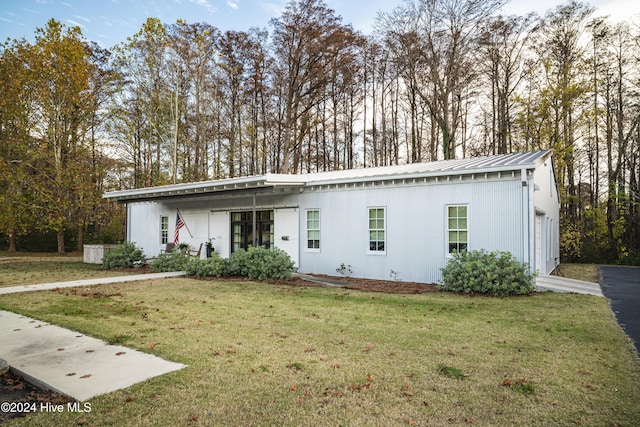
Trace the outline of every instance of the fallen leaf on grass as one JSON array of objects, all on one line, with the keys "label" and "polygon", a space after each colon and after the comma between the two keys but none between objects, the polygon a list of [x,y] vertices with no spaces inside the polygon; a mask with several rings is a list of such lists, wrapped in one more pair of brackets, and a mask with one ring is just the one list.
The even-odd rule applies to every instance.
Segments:
[{"label": "fallen leaf on grass", "polygon": [[507,378],[505,378],[502,383],[502,386],[511,387],[513,385],[513,381],[511,379]]},{"label": "fallen leaf on grass", "polygon": [[130,395],[125,398],[125,402],[132,402],[134,400],[134,396],[132,395]]},{"label": "fallen leaf on grass", "polygon": [[406,382],[404,382],[401,388],[401,394],[405,395],[406,396],[413,396],[413,392],[411,391],[412,387],[412,386],[410,383]]},{"label": "fallen leaf on grass", "polygon": [[364,353],[367,353],[372,350],[372,349],[376,347],[371,343],[369,342],[365,348],[363,350]]}]

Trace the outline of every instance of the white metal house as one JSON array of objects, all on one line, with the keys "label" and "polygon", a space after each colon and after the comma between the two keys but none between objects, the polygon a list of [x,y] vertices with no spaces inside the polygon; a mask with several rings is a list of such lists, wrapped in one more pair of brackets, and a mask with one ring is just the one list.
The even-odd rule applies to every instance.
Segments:
[{"label": "white metal house", "polygon": [[178,210],[187,227],[178,229],[180,243],[185,242],[196,248],[210,239],[219,255],[225,257],[235,250],[253,245],[281,248],[289,254],[300,272],[336,275],[340,265],[349,266],[353,277],[437,283],[441,278],[440,269],[445,266],[453,251],[479,249],[509,251],[519,260],[542,274],[548,274],[559,261],[559,200],[553,166],[553,153],[549,150],[425,163],[295,175],[274,174],[111,192],[103,196],[127,204],[126,237],[142,248],[147,256],[157,255],[173,240]]}]

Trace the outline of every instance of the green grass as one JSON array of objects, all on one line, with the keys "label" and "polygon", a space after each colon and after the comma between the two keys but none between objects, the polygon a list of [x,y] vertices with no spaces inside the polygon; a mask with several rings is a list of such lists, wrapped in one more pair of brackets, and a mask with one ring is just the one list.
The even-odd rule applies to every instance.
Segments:
[{"label": "green grass", "polygon": [[583,264],[561,263],[555,273],[559,276],[579,280],[595,283],[600,283],[600,277],[599,266],[591,264]]},{"label": "green grass", "polygon": [[58,291],[0,296],[0,307],[188,365],[186,369],[155,378],[129,388],[90,399],[92,413],[38,414],[27,419],[11,421],[8,426],[93,425],[97,426],[322,425],[426,425],[630,426],[640,424],[640,371],[634,348],[618,326],[605,298],[581,295],[544,293],[531,296],[507,298],[474,297],[444,293],[401,295],[368,293],[331,288],[278,286],[265,284],[204,281],[188,279],[169,279]]},{"label": "green grass", "polygon": [[135,274],[135,272],[114,270],[103,270],[101,265],[93,264],[84,264],[81,256],[68,256],[64,257],[54,256],[15,256],[3,251],[0,258],[0,287],[18,286],[34,284],[57,282],[106,277],[121,276],[129,274]]}]

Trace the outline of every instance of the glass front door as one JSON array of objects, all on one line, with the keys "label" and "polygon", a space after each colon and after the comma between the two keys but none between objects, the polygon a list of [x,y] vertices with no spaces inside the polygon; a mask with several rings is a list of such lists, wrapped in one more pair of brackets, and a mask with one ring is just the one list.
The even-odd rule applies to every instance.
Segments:
[{"label": "glass front door", "polygon": [[274,210],[256,211],[256,223],[257,235],[254,236],[253,227],[253,211],[237,212],[231,213],[231,229],[232,237],[231,252],[241,249],[246,250],[249,246],[254,245],[255,238],[255,246],[263,246],[268,249],[272,247],[274,236]]}]

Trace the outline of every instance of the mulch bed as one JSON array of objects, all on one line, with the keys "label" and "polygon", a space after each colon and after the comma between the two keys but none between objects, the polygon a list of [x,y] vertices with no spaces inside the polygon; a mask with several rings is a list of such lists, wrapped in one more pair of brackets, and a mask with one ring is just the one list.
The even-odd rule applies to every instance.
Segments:
[{"label": "mulch bed", "polygon": [[[368,292],[378,292],[398,294],[418,294],[432,292],[440,292],[436,284],[409,282],[390,281],[345,277],[339,277],[315,274],[309,275],[320,280],[326,279],[332,282],[337,282],[341,283],[337,287]],[[303,279],[298,277],[295,277],[290,280],[285,281],[271,280],[265,280],[266,283],[281,285],[309,287],[326,287],[329,286]],[[191,277],[198,280],[214,281],[243,282],[256,282],[254,280],[243,277],[229,277],[221,278],[213,277],[199,278]]]},{"label": "mulch bed", "polygon": [[[337,277],[321,275],[311,275],[319,279],[326,278],[333,281],[345,282],[344,288],[368,292],[379,292],[399,294],[417,294],[431,292],[439,292],[437,285],[433,284],[413,282],[408,282],[390,281],[367,279],[344,277],[337,278]],[[309,286],[309,281],[297,278],[292,280],[296,285]]]}]

